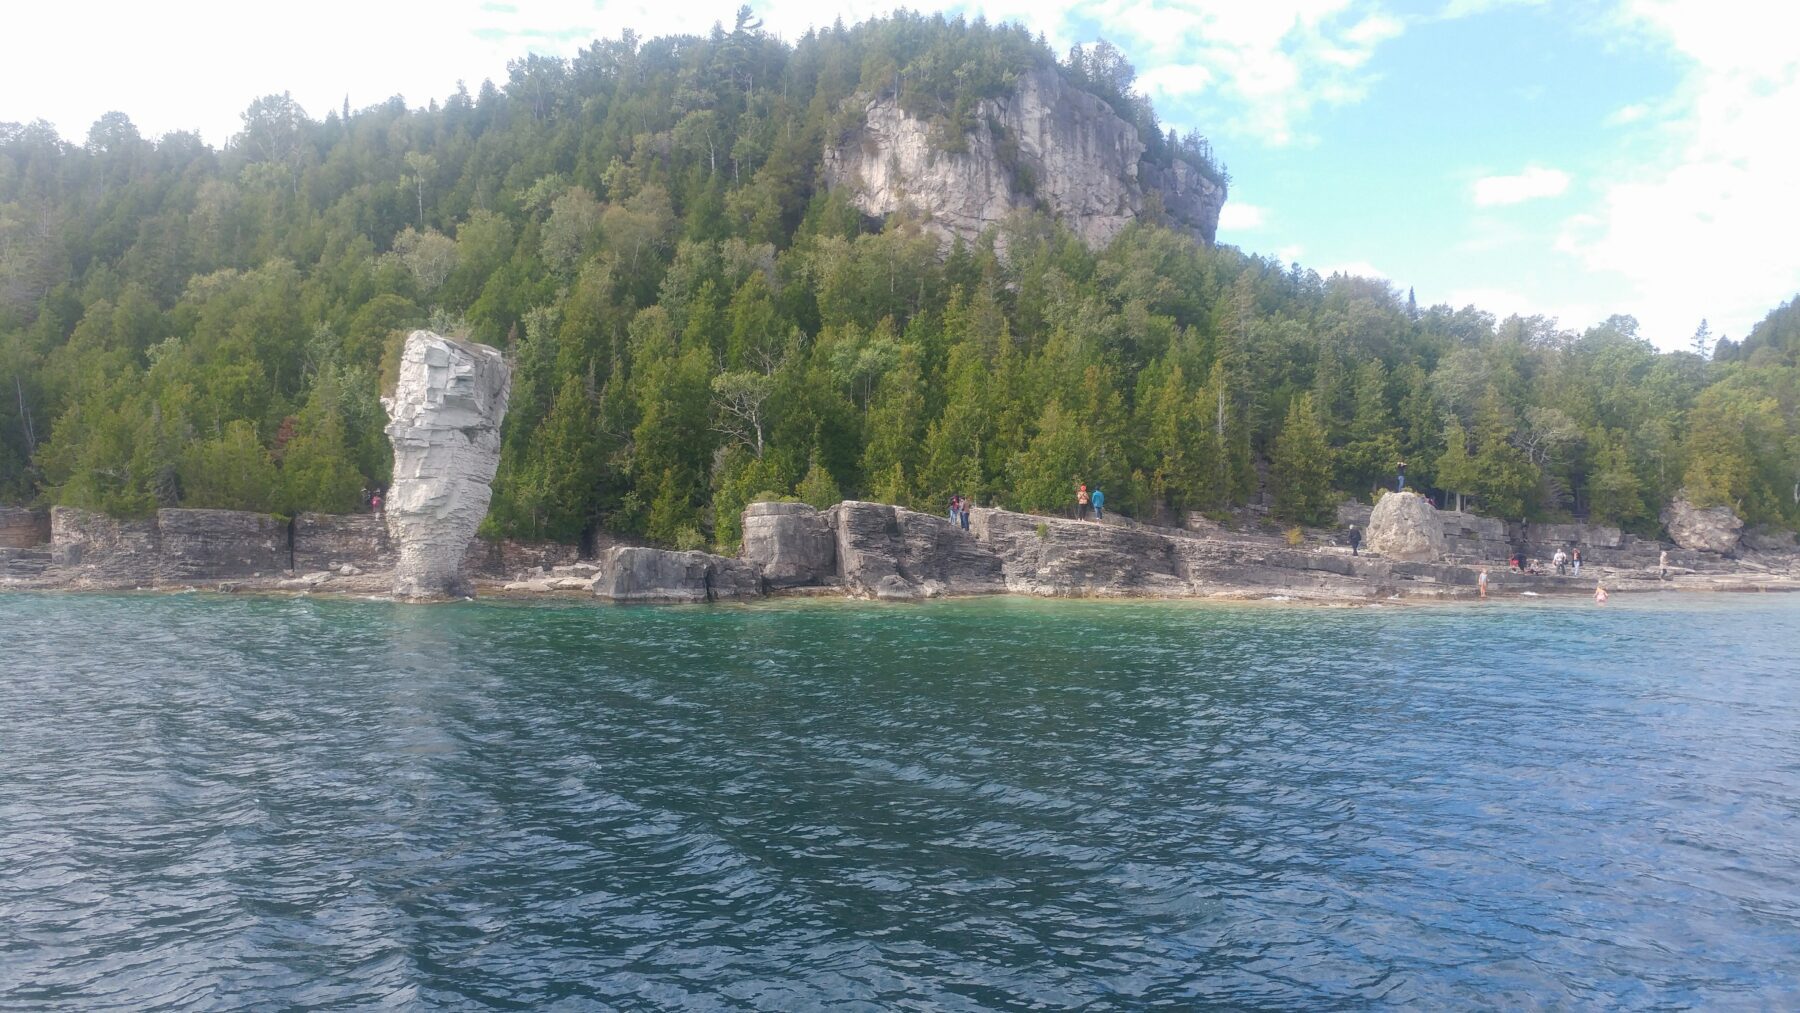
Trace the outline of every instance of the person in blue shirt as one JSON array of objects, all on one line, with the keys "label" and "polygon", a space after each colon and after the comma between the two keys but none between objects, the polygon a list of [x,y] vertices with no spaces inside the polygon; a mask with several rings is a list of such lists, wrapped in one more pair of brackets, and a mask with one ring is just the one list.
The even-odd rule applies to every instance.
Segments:
[{"label": "person in blue shirt", "polygon": [[1098,522],[1103,521],[1103,515],[1104,493],[1097,487],[1090,493],[1090,500],[1094,513],[1095,520]]}]

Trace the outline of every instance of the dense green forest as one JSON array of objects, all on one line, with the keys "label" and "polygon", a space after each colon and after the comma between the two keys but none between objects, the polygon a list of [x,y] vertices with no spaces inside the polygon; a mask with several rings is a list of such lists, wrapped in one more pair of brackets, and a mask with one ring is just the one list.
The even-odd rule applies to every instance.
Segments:
[{"label": "dense green forest", "polygon": [[954,147],[984,98],[1033,68],[1055,67],[1137,123],[1154,159],[1184,158],[1223,180],[1204,139],[1161,129],[1120,54],[1102,44],[1060,59],[1021,28],[906,14],[810,34],[790,46],[762,32],[748,12],[708,36],[598,41],[570,61],[533,57],[512,65],[509,78],[418,111],[400,101],[313,117],[284,95],[256,100],[222,151],[182,132],[147,141],[123,114],[105,115],[76,146],[43,123],[0,125],[0,502],[62,502],[131,516],[174,504],[273,511],[352,510],[390,467],[378,397],[405,331],[422,325],[506,348],[516,369],[489,532],[570,540],[601,529],[682,545],[735,545],[741,506],[757,495],[794,495],[822,505],[852,495],[937,509],[952,491],[1030,511],[1065,510],[1077,479],[1106,488],[1110,508],[1142,517],[1231,511],[1268,494],[1280,519],[1327,522],[1338,494],[1366,497],[1404,457],[1411,482],[1505,518],[1582,515],[1650,533],[1662,504],[1683,486],[1703,503],[1731,503],[1751,522],[1800,525],[1800,301],[1779,308],[1741,343],[1658,354],[1625,315],[1575,335],[1540,317],[1498,320],[1473,308],[1420,307],[1384,282],[1318,274],[1140,222],[1098,251],[1042,215],[1010,220],[1001,258],[992,237],[945,252],[912,221],[872,223],[817,183],[822,150],[860,115],[852,94],[894,92]]}]

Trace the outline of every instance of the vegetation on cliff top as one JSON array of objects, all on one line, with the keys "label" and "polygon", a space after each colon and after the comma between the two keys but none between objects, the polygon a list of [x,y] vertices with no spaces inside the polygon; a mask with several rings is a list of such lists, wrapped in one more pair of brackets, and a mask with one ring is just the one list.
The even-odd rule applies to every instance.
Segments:
[{"label": "vegetation on cliff top", "polygon": [[[257,100],[232,144],[217,152],[187,133],[146,141],[122,114],[104,116],[77,147],[43,124],[0,126],[0,498],[60,502],[130,515],[168,506],[348,510],[389,468],[377,393],[404,330],[427,324],[508,349],[517,370],[489,527],[498,534],[571,539],[599,527],[667,541],[734,543],[740,507],[758,493],[872,497],[936,509],[953,491],[1027,510],[1064,509],[1077,479],[1105,488],[1110,508],[1142,516],[1234,508],[1267,491],[1292,520],[1326,520],[1333,490],[1364,496],[1404,456],[1411,485],[1472,496],[1477,507],[1506,517],[1584,515],[1652,531],[1660,505],[1684,484],[1703,502],[1732,502],[1754,523],[1800,523],[1800,329],[1793,304],[1714,356],[1655,353],[1626,316],[1574,335],[1541,318],[1495,319],[1472,308],[1418,308],[1384,282],[1316,274],[1141,224],[1094,252],[1054,222],[1026,214],[1009,223],[1005,261],[986,242],[947,254],[906,220],[869,232],[855,209],[816,185],[821,150],[843,125],[849,95],[898,85],[908,106],[953,123],[1018,69],[1055,62],[1019,28],[901,14],[783,44],[745,18],[706,37],[599,40],[570,62],[534,57],[513,65],[509,79],[416,111],[398,101],[313,119],[282,95]],[[1204,141],[1164,138],[1117,53],[1092,48],[1061,68],[1144,125],[1158,158],[1200,154]]]}]

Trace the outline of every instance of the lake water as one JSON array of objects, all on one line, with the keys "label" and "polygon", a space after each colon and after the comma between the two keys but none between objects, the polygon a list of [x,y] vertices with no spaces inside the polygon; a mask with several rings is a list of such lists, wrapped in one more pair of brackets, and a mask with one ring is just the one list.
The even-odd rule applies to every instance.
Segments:
[{"label": "lake water", "polygon": [[0,595],[0,1007],[162,1009],[379,1005],[678,1009],[888,1009],[1482,1006],[1800,1007],[1800,596],[1615,596],[1612,602],[1356,609],[991,599],[903,606],[824,602],[662,609],[538,603],[403,607],[375,602],[174,595]]}]

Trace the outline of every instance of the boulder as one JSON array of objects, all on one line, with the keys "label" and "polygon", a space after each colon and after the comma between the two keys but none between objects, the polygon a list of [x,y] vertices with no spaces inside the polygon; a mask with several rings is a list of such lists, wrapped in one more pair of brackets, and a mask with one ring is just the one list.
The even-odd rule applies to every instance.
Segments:
[{"label": "boulder", "polygon": [[644,547],[613,547],[603,557],[600,574],[590,585],[597,595],[620,602],[669,603],[696,603],[721,599],[752,597],[762,594],[760,571],[748,562],[695,551],[677,551]]},{"label": "boulder", "polygon": [[743,559],[759,568],[770,589],[819,585],[835,577],[837,569],[836,539],[824,514],[807,504],[762,502],[748,505],[743,512]]},{"label": "boulder", "polygon": [[1390,559],[1419,562],[1437,562],[1445,552],[1444,526],[1436,510],[1424,497],[1412,492],[1398,492],[1384,495],[1372,510],[1365,536],[1367,549]]},{"label": "boulder", "polygon": [[470,590],[461,565],[475,531],[487,511],[500,450],[500,428],[510,392],[510,371],[498,349],[457,341],[421,329],[407,336],[394,397],[382,399],[390,421],[386,429],[395,454],[392,484],[386,502],[387,529],[398,551],[393,594],[403,599],[461,596]]},{"label": "boulder", "polygon": [[1682,548],[1718,554],[1730,554],[1738,548],[1744,523],[1727,505],[1700,509],[1683,495],[1678,497],[1663,510],[1661,519],[1672,540]]}]

